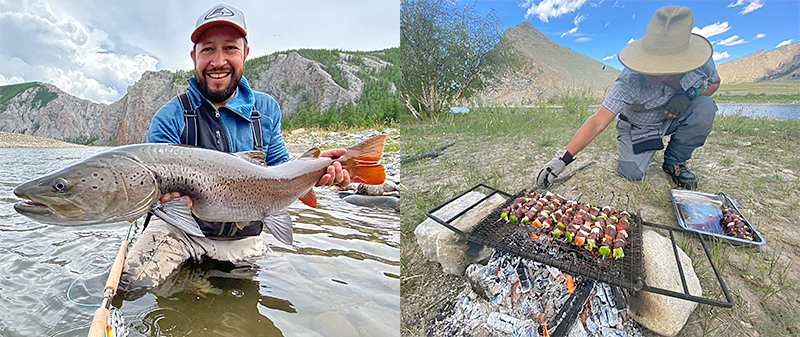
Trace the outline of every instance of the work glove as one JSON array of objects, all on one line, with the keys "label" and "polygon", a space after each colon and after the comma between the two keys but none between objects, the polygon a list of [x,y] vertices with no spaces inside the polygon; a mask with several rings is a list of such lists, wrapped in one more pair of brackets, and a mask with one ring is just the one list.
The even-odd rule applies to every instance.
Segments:
[{"label": "work glove", "polygon": [[668,113],[673,115],[679,117],[684,113],[691,101],[699,95],[699,91],[697,88],[691,87],[683,93],[673,96],[668,102],[664,108]]},{"label": "work glove", "polygon": [[547,189],[563,171],[567,165],[573,161],[572,154],[563,149],[558,151],[554,157],[542,168],[537,177],[537,187],[540,189]]}]

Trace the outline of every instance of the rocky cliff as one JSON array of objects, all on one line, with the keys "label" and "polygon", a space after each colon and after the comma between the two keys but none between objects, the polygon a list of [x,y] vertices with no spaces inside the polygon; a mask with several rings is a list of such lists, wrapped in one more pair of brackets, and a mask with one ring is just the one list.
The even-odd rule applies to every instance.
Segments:
[{"label": "rocky cliff", "polygon": [[[50,84],[38,83],[23,83],[0,87],[0,131],[11,132],[97,145],[119,145],[145,142],[146,133],[154,113],[173,97],[185,92],[186,80],[192,73],[183,71],[175,73],[163,70],[156,72],[145,72],[137,82],[128,88],[126,96],[111,104],[100,104],[77,98]],[[318,108],[323,109],[348,103],[358,104],[367,82],[380,80],[381,70],[395,65],[383,59],[387,51],[367,52],[343,52],[324,50],[302,50],[293,52],[277,53],[248,61],[245,67],[245,75],[255,90],[270,93],[279,101],[284,118],[290,118],[300,109]]]},{"label": "rocky cliff", "polygon": [[769,81],[777,81],[800,80],[800,41],[792,44],[771,50],[762,50],[747,56],[733,60],[717,65],[717,69],[723,83],[753,83]]}]

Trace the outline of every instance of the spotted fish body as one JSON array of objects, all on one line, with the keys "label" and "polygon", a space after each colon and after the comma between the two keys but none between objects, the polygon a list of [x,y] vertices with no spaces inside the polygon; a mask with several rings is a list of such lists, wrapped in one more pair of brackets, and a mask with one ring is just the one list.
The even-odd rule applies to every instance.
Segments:
[{"label": "spotted fish body", "polygon": [[176,191],[193,198],[192,214],[205,221],[224,222],[245,222],[262,220],[279,212],[299,198],[305,203],[315,206],[316,201],[312,188],[334,161],[339,161],[350,174],[353,181],[371,184],[381,184],[385,177],[383,167],[377,163],[382,154],[385,135],[379,135],[353,146],[340,158],[319,157],[320,151],[316,148],[308,151],[298,159],[272,167],[264,167],[230,154],[206,149],[170,144],[141,144],[118,147],[94,156],[19,186],[14,191],[18,197],[31,200],[14,205],[18,212],[40,222],[62,225],[84,225],[122,221],[133,221],[146,213],[162,194]]}]

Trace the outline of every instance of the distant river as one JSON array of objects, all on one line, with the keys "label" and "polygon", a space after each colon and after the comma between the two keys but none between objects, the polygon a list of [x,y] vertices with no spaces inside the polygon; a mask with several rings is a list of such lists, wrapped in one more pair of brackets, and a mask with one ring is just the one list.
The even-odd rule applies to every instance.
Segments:
[{"label": "distant river", "polygon": [[773,118],[781,120],[792,119],[796,119],[800,118],[800,104],[778,103],[718,103],[718,114],[723,115],[740,115],[754,117],[764,117]]},{"label": "distant river", "polygon": [[[231,272],[195,265],[182,269],[163,293],[146,295],[136,300],[117,303],[131,336],[400,336],[399,217],[397,213],[357,207],[344,202],[330,189],[317,188],[318,206],[316,210],[296,201],[288,208],[294,223],[294,247],[281,244],[268,232],[260,234],[275,251],[254,262],[257,267],[250,272]],[[112,262],[130,227],[127,223],[74,227],[64,227],[41,224],[15,213],[13,206],[18,200],[13,194],[14,187],[26,181],[106,149],[89,146],[85,148],[22,149],[0,149],[0,297],[0,336],[86,336]],[[139,237],[142,221],[133,226],[133,238]]]}]

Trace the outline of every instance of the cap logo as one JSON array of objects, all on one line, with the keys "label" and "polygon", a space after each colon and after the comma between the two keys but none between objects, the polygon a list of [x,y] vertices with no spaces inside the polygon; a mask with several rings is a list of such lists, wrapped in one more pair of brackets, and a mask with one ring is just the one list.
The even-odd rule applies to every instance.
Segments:
[{"label": "cap logo", "polygon": [[233,16],[235,15],[232,11],[225,7],[218,7],[213,10],[207,15],[205,16],[204,20],[209,20],[214,18],[221,17]]}]

